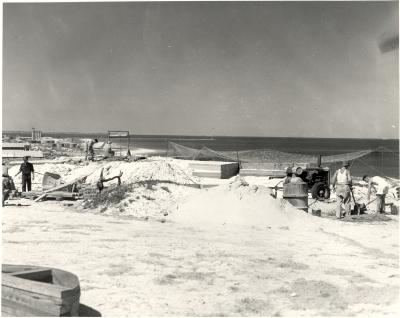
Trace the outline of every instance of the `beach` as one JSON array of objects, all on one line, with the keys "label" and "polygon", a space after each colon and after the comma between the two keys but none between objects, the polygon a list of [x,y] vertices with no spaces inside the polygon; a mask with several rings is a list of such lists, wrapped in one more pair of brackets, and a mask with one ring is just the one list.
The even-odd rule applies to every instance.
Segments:
[{"label": "beach", "polygon": [[[317,316],[321,315],[362,316],[377,314],[395,315],[398,311],[399,278],[398,271],[398,215],[385,214],[372,219],[334,219],[334,203],[318,203],[323,211],[322,217],[313,216],[271,196],[270,185],[275,180],[259,177],[220,179],[194,177],[187,160],[157,157],[132,162],[116,161],[87,163],[83,161],[57,162],[35,165],[36,172],[59,172],[66,182],[87,175],[86,184],[95,184],[102,167],[108,177],[123,171],[121,188],[126,190],[117,202],[108,197],[95,207],[83,201],[45,201],[35,203],[29,199],[9,200],[3,211],[3,263],[48,266],[70,271],[79,277],[81,289],[81,303],[104,316],[277,316],[284,315]],[[355,186],[355,195],[359,200],[365,193],[366,187]],[[118,188],[114,179],[107,185],[110,190]],[[192,184],[213,184],[214,187],[204,188]],[[18,166],[10,168],[10,174],[14,175]],[[38,173],[36,182],[40,185],[41,177]],[[19,187],[19,178],[14,179]]]}]

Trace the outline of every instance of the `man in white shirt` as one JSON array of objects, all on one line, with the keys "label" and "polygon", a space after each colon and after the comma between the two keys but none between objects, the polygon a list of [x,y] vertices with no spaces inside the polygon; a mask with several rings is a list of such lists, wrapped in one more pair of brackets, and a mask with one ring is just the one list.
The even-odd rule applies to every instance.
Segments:
[{"label": "man in white shirt", "polygon": [[364,174],[363,179],[363,180],[368,183],[368,190],[367,197],[368,201],[370,201],[371,189],[374,188],[376,192],[376,198],[377,204],[376,213],[384,213],[385,205],[385,197],[388,192],[390,185],[385,179],[379,176],[370,177]]},{"label": "man in white shirt", "polygon": [[337,196],[336,205],[336,215],[337,219],[342,217],[342,205],[344,205],[345,215],[347,216],[351,215],[351,197],[350,192],[352,184],[352,180],[349,168],[350,165],[348,161],[342,161],[342,167],[335,172],[333,176],[331,181],[333,189],[336,191],[336,198]]}]

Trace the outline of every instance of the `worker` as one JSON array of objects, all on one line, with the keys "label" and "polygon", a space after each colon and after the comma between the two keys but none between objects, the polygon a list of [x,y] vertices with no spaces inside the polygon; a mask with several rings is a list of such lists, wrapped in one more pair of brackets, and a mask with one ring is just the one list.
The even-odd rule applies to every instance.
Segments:
[{"label": "worker", "polygon": [[[340,169],[336,170],[332,178],[332,187],[336,192],[336,217],[339,218],[346,215],[347,216],[351,215],[351,195],[350,193],[352,185],[352,179],[351,174],[349,169],[350,165],[348,161],[343,161]],[[344,215],[342,215],[342,206],[344,206]]]},{"label": "worker", "polygon": [[286,170],[286,176],[283,181],[284,184],[290,183],[292,175],[292,167],[287,167]]},{"label": "worker", "polygon": [[376,199],[377,203],[376,208],[376,213],[384,213],[385,205],[385,198],[387,193],[388,193],[390,185],[385,179],[379,176],[375,176],[370,178],[368,175],[364,175],[362,180],[368,183],[368,189],[367,196],[368,202],[370,201],[371,189],[374,188],[376,192]]},{"label": "worker", "polygon": [[16,190],[15,185],[11,176],[8,175],[8,176],[3,175],[2,180],[2,204],[3,208],[5,206],[5,202],[9,197],[11,192],[15,190]]},{"label": "worker", "polygon": [[94,144],[98,142],[98,139],[93,139],[88,143],[87,150],[87,160],[89,160],[93,161],[94,159]]},{"label": "worker", "polygon": [[9,176],[8,172],[9,168],[7,164],[3,161],[2,164],[2,173],[3,177],[7,177]]},{"label": "worker", "polygon": [[19,172],[14,176],[16,176],[20,173],[22,173],[22,192],[26,192],[26,188],[28,189],[28,193],[31,189],[32,180],[34,180],[34,168],[32,163],[28,162],[28,156],[24,156],[23,158],[23,162],[20,167]]},{"label": "worker", "polygon": [[112,151],[112,145],[111,141],[107,141],[106,145],[104,147],[104,158],[106,158],[114,156],[114,151]]},{"label": "worker", "polygon": [[5,205],[5,201],[8,199],[11,192],[11,191],[15,190],[15,186],[13,180],[9,175],[8,170],[8,166],[3,161],[2,164],[3,168],[2,177],[2,204],[3,208]]}]

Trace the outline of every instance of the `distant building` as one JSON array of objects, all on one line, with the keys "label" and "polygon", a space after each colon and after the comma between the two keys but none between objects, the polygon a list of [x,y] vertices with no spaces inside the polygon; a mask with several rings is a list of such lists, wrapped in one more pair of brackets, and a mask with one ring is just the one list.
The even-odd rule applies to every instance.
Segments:
[{"label": "distant building", "polygon": [[44,144],[42,145],[53,147],[53,144],[55,147],[56,139],[49,137],[42,137],[41,140],[41,144]]},{"label": "distant building", "polygon": [[32,136],[31,138],[32,142],[37,142],[41,141],[42,135],[42,131],[38,130],[35,130],[35,128],[32,128]]},{"label": "distant building", "polygon": [[43,158],[44,156],[42,151],[22,150],[3,149],[2,152],[2,157],[5,158],[22,158],[25,156],[27,156],[33,158]]},{"label": "distant building", "polygon": [[28,151],[30,148],[30,144],[28,143],[7,142],[3,142],[2,145],[2,150],[17,150]]}]

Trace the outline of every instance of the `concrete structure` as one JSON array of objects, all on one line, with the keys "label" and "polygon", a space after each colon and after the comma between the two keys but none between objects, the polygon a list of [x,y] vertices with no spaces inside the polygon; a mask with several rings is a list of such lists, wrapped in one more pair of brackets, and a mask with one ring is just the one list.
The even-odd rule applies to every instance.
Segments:
[{"label": "concrete structure", "polygon": [[193,176],[204,177],[224,179],[227,179],[238,174],[239,170],[239,166],[237,162],[230,162],[208,161],[198,161],[189,163],[189,168],[193,169]]}]

